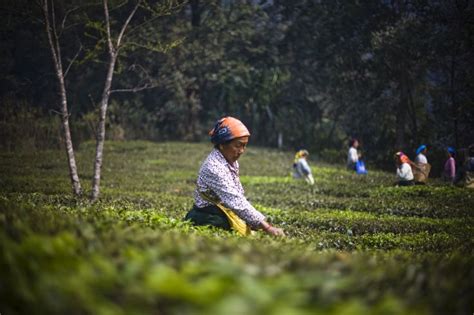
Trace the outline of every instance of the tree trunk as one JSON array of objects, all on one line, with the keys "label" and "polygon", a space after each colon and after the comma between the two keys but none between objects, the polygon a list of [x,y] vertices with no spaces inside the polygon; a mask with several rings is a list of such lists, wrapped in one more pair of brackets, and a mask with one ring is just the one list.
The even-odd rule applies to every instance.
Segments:
[{"label": "tree trunk", "polygon": [[67,101],[64,79],[62,76],[58,76],[61,93],[61,118],[65,141],[68,164],[70,177],[73,191],[76,196],[80,196],[82,194],[82,190],[78,173],[77,168],[74,151],[70,129],[69,122],[69,117]]},{"label": "tree trunk", "polygon": [[101,101],[100,106],[99,120],[97,128],[96,147],[96,152],[94,164],[94,171],[92,187],[91,200],[96,201],[99,196],[100,190],[101,168],[103,160],[103,150],[105,139],[105,126],[108,103],[110,94],[114,70],[117,56],[114,52],[110,57],[109,65],[104,88]]},{"label": "tree trunk", "polygon": [[42,4],[43,6],[43,13],[45,21],[46,31],[54,65],[61,99],[61,118],[62,128],[64,136],[70,177],[73,193],[77,196],[82,195],[82,190],[78,174],[69,123],[69,116],[67,100],[67,94],[65,84],[65,75],[62,67],[61,52],[55,25],[54,7],[51,7],[51,13],[48,7],[48,1],[44,0]]},{"label": "tree trunk", "polygon": [[101,169],[103,158],[103,150],[105,139],[105,126],[108,102],[110,96],[114,70],[122,40],[127,27],[138,8],[140,4],[140,0],[136,4],[124,23],[114,44],[112,40],[108,4],[108,0],[103,0],[107,41],[109,57],[108,69],[101,100],[100,105],[99,122],[98,122],[96,142],[96,152],[94,164],[94,171],[92,185],[91,200],[95,201],[98,199],[100,191]]}]

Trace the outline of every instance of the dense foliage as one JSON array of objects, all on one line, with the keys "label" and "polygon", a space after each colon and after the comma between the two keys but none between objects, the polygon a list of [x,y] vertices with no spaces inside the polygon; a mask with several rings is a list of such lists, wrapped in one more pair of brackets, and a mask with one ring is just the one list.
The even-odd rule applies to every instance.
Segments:
[{"label": "dense foliage", "polygon": [[[473,226],[474,192],[433,181],[426,186],[393,187],[393,174],[370,170],[368,176],[357,176],[340,167],[329,166],[311,161],[316,182],[313,188],[290,178],[292,153],[250,147],[241,160],[241,178],[250,201],[277,225],[283,227],[289,236],[283,240],[260,234],[247,239],[231,233],[203,227],[193,227],[181,220],[192,204],[192,195],[199,164],[210,150],[209,145],[185,143],[110,142],[106,145],[102,199],[96,203],[69,197],[69,184],[62,151],[0,153],[0,313],[6,314],[332,314],[471,314],[474,307],[474,285]],[[84,179],[92,175],[92,166],[82,161],[92,161],[93,143],[84,143],[78,152],[80,174]]]},{"label": "dense foliage", "polygon": [[[226,114],[238,115],[249,126],[257,143],[269,146],[281,145],[291,148],[306,146],[329,160],[340,159],[339,150],[350,136],[361,137],[367,159],[387,163],[395,150],[402,149],[410,153],[421,143],[427,143],[440,151],[448,145],[467,146],[473,138],[474,106],[473,19],[474,5],[472,1],[397,0],[389,1],[335,1],[297,0],[247,1],[226,0],[144,1],[126,34],[113,85],[115,89],[137,87],[151,79],[155,88],[135,93],[112,94],[108,130],[110,138],[200,140],[217,117]],[[30,133],[39,139],[33,144],[44,148],[51,133],[46,122],[34,134],[28,126],[18,130],[15,118],[20,104],[41,109],[52,116],[58,102],[52,66],[39,10],[27,0],[9,0],[0,6],[0,15],[5,22],[0,28],[1,46],[0,103],[5,110],[0,113],[2,147],[21,146]],[[76,142],[91,138],[94,133],[95,115],[105,76],[106,50],[101,0],[84,1],[55,1],[58,25],[66,15],[65,30],[60,37],[65,66],[80,52],[67,77],[73,124],[73,136]],[[119,25],[136,1],[110,1],[112,18]]]}]

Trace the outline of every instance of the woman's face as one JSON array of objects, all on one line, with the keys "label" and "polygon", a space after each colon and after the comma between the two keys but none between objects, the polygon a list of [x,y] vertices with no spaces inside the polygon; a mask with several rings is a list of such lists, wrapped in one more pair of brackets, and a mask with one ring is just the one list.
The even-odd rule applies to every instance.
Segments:
[{"label": "woman's face", "polygon": [[245,150],[249,140],[249,139],[248,135],[244,137],[236,138],[226,144],[219,145],[219,149],[229,163],[233,163],[238,160]]}]

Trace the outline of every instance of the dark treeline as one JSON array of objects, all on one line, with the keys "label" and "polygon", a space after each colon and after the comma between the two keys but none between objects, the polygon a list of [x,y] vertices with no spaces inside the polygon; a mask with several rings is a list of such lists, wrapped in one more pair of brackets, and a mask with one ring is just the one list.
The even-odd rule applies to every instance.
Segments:
[{"label": "dark treeline", "polygon": [[[361,139],[365,156],[373,162],[389,161],[395,150],[403,150],[410,154],[422,142],[441,152],[446,145],[465,146],[474,140],[474,0],[338,1],[334,0],[214,1],[192,0],[181,3],[177,1],[145,1],[131,23],[117,64],[108,116],[107,138],[198,141],[205,138],[208,130],[217,118],[227,114],[240,117],[252,131],[252,143],[267,146],[293,148],[304,146],[326,159],[339,159],[350,136]],[[29,0],[8,0],[1,3],[1,64],[0,85],[2,146],[9,147],[40,133],[57,140],[60,126],[55,117],[59,101],[54,71],[39,8]],[[99,99],[106,73],[106,44],[103,38],[103,12],[99,1],[55,1],[57,21],[66,21],[60,40],[65,67],[74,60],[66,79],[74,138],[77,143],[93,137]],[[111,14],[118,19],[134,5],[134,1],[111,1]],[[136,91],[120,92],[133,87]]]}]

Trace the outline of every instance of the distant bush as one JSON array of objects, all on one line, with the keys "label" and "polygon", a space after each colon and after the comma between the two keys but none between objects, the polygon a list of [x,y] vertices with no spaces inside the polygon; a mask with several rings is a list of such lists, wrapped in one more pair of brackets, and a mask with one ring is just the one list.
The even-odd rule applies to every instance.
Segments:
[{"label": "distant bush", "polygon": [[317,153],[317,154],[320,159],[328,163],[335,164],[344,164],[346,161],[346,153],[344,150],[330,149],[324,149]]},{"label": "distant bush", "polygon": [[[57,149],[62,148],[64,144],[60,113],[52,110],[47,111],[38,107],[32,106],[26,102],[21,100],[13,100],[5,97],[0,103],[0,149],[7,151],[19,151]],[[78,149],[83,142],[95,139],[95,126],[97,123],[97,116],[95,112],[91,112],[80,116],[72,116],[69,120],[74,147]],[[129,128],[124,129],[122,125],[108,119],[107,123],[106,136],[108,140],[123,140],[128,139],[127,134]],[[112,114],[112,119],[116,118]]]},{"label": "distant bush", "polygon": [[[61,123],[59,114],[55,111],[46,111],[38,107],[34,107],[22,100],[15,100],[5,98],[0,101],[0,149],[8,151],[29,151],[61,148],[64,144]],[[74,145],[78,147],[83,141],[91,139],[91,134],[89,128],[83,121],[71,119],[70,122],[72,136]]]}]

